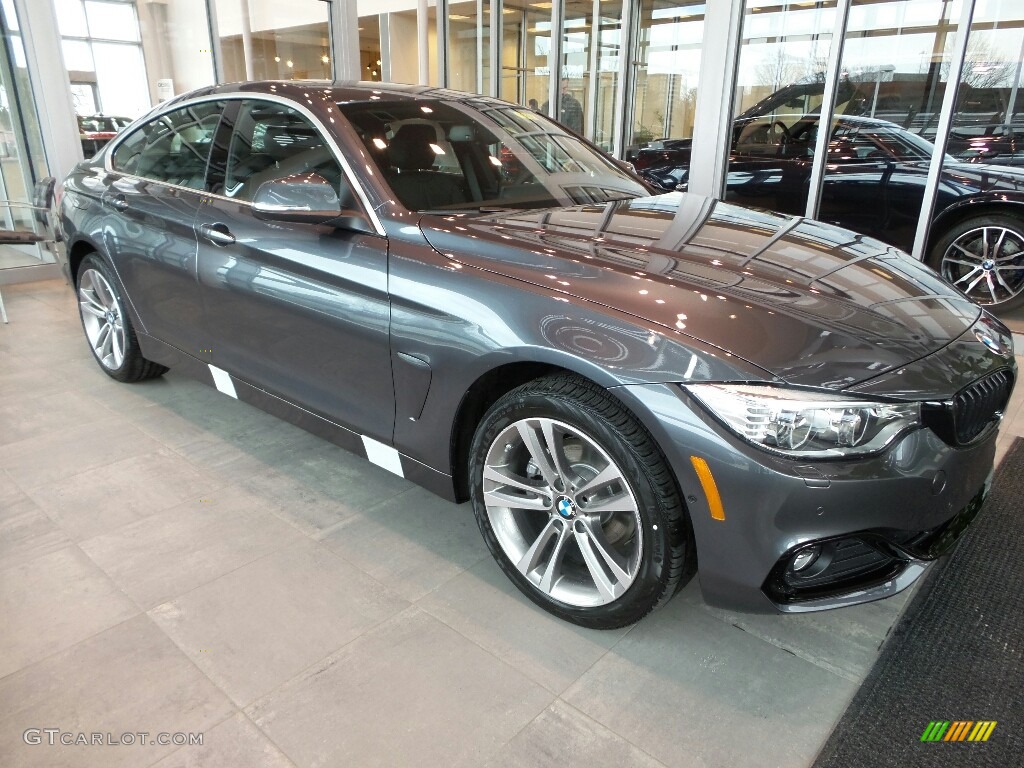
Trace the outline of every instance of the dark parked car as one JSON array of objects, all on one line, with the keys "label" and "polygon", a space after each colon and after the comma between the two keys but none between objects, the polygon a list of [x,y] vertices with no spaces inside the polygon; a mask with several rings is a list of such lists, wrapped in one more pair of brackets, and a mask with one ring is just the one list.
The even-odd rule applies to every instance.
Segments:
[{"label": "dark parked car", "polygon": [[975,517],[989,486],[999,422],[1017,376],[1010,335],[1002,325],[924,266],[878,241],[831,226],[677,193],[658,196],[588,143],[528,109],[488,98],[414,86],[279,82],[210,87],[173,100],[125,131],[99,156],[78,166],[64,183],[60,215],[85,335],[102,369],[117,381],[138,382],[176,366],[226,393],[293,421],[453,501],[470,500],[485,542],[508,577],[533,601],[571,622],[602,629],[632,623],[672,596],[698,568],[706,601],[748,611],[810,611],[883,598],[909,586]]},{"label": "dark parked car", "polygon": [[78,122],[81,142],[84,156],[88,158],[94,155],[115,137],[117,133],[132,122],[131,118],[103,115],[94,115],[90,116],[78,116]]},{"label": "dark parked car", "polygon": [[[1024,170],[963,161],[947,156],[941,173],[926,262],[976,302],[1004,311],[1024,304]],[[933,148],[925,139],[886,121],[840,115],[833,122],[819,218],[907,250],[912,247]],[[728,200],[797,215],[804,211],[819,125],[818,114],[775,114],[737,119],[734,125],[726,194]],[[640,152],[634,165],[644,178],[661,189],[686,188],[690,154],[689,144],[675,143]]]}]

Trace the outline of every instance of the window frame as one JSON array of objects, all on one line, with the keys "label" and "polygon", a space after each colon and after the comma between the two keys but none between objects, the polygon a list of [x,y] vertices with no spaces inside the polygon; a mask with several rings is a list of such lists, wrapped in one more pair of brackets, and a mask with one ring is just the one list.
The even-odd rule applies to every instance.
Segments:
[{"label": "window frame", "polygon": [[[208,160],[208,168],[206,180],[206,189],[217,196],[242,204],[252,205],[252,200],[237,196],[222,194],[213,190],[226,188],[228,165],[231,160],[231,150],[235,135],[235,126],[239,116],[248,104],[256,103],[269,104],[291,110],[314,130],[338,167],[341,181],[347,184],[352,193],[353,201],[358,205],[358,198],[351,180],[336,154],[332,151],[328,138],[317,120],[305,114],[294,104],[263,99],[256,95],[251,95],[234,101],[226,106],[214,138],[211,154]],[[360,208],[359,213],[365,215],[365,210]],[[341,198],[341,190],[336,190]]]},{"label": "window frame", "polygon": [[150,126],[171,115],[194,107],[203,102],[187,102],[156,113],[151,113],[140,119],[135,127],[125,131],[110,142],[110,148],[105,157],[105,170],[125,176],[142,179],[148,182],[161,184],[202,194],[208,190],[210,162],[226,109],[229,105],[222,99],[211,99],[213,103],[225,102],[219,109],[219,113],[211,135],[211,143],[203,165],[203,181],[201,187],[194,187],[144,175],[136,170],[129,170],[114,166],[115,154],[133,137],[143,132]]},{"label": "window frame", "polygon": [[[302,104],[284,96],[254,92],[234,92],[214,93],[175,100],[162,104],[139,119],[139,127],[168,113],[180,108],[210,101],[223,101],[227,103],[222,113],[220,123],[214,136],[213,148],[207,162],[206,187],[210,186],[210,161],[220,145],[221,134],[225,126],[224,116],[229,110],[240,108],[235,105],[245,100],[257,100],[281,104],[296,110],[314,126],[341,167],[344,175],[352,190],[360,213],[365,216],[378,236],[387,238],[386,232],[376,209],[371,204],[363,182],[356,175],[349,160],[342,151],[339,139],[326,129],[321,120],[310,110]],[[114,169],[111,164],[113,153],[137,128],[124,131],[108,144],[103,154],[103,168],[109,173],[143,179],[151,183],[164,185],[192,192],[196,190],[171,183],[152,180]],[[206,190],[199,190],[200,194],[251,208],[251,203],[217,194]]]}]

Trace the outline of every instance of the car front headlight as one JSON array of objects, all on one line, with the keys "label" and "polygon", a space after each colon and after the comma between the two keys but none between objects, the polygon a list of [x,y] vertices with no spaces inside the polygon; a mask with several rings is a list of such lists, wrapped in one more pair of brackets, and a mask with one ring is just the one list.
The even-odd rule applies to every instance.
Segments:
[{"label": "car front headlight", "polygon": [[707,383],[684,385],[684,389],[732,431],[759,448],[795,457],[816,458],[841,458],[873,453],[883,450],[901,434],[921,424],[920,403],[897,403],[855,399],[831,393],[820,393],[760,385]]}]

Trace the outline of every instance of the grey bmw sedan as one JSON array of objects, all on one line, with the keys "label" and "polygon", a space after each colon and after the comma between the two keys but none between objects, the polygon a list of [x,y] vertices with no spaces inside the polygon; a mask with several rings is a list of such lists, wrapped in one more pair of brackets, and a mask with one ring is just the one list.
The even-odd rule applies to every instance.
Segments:
[{"label": "grey bmw sedan", "polygon": [[979,512],[990,483],[998,426],[1018,374],[1007,329],[925,266],[876,240],[821,223],[678,193],[660,195],[586,141],[531,110],[493,99],[426,87],[278,81],[209,87],[164,103],[75,169],[63,184],[58,214],[85,335],[100,367],[116,381],[135,382],[178,368],[235,397],[289,420],[455,502],[470,501],[485,544],[513,583],[542,608],[585,627],[613,628],[634,622],[672,597],[696,572],[707,603],[755,612],[820,610],[883,598],[904,589],[957,540]]}]

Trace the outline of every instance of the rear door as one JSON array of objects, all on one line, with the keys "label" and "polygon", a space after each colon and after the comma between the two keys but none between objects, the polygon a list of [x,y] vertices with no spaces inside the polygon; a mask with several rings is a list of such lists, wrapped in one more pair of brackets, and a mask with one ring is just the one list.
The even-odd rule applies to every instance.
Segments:
[{"label": "rear door", "polygon": [[104,243],[146,333],[195,356],[205,336],[201,329],[202,315],[196,272],[197,239],[192,225],[203,200],[206,170],[212,141],[225,103],[208,101],[179,108],[141,125],[114,149],[102,203],[105,211]]},{"label": "rear door", "polygon": [[255,218],[250,204],[260,184],[296,173],[316,172],[335,186],[341,199],[352,199],[349,183],[323,130],[296,109],[278,102],[249,99],[235,103],[226,115],[216,142],[225,152],[212,158],[212,194],[195,221],[199,240],[199,272],[213,364],[240,379],[389,444],[393,436],[394,400],[389,349],[388,247],[386,237],[322,225],[270,222]]}]

